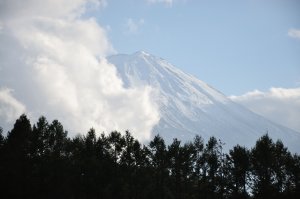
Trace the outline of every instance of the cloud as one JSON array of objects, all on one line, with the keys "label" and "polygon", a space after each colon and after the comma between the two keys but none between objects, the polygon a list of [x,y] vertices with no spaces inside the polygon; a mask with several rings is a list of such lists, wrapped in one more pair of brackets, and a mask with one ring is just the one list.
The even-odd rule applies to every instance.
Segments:
[{"label": "cloud", "polygon": [[300,39],[300,30],[298,29],[289,29],[288,33],[288,37],[289,36],[293,38]]},{"label": "cloud", "polygon": [[14,122],[15,118],[16,118],[21,115],[21,114],[26,112],[26,109],[24,105],[16,99],[14,97],[12,94],[14,92],[10,89],[6,88],[1,88],[0,91],[0,115],[1,121],[6,121],[4,122],[9,123]]},{"label": "cloud", "polygon": [[299,121],[300,111],[300,88],[272,88],[268,91],[264,92],[257,90],[250,92],[240,96],[231,96],[230,98],[234,101],[243,105],[248,108],[254,112],[259,114],[275,122],[288,127],[297,131],[300,132],[300,125]]},{"label": "cloud", "polygon": [[146,3],[152,4],[161,3],[165,4],[169,6],[172,6],[174,0],[145,0],[148,2]]},{"label": "cloud", "polygon": [[124,131],[128,129],[140,140],[149,139],[152,128],[159,120],[158,108],[151,99],[152,91],[150,87],[133,88],[129,89],[123,87],[123,83],[117,74],[116,68],[104,58],[115,51],[107,38],[106,30],[99,25],[94,18],[83,19],[81,17],[91,5],[102,6],[104,1],[70,0],[31,0],[27,1],[17,0],[6,1],[0,0],[0,20],[2,24],[2,32],[0,36],[0,86],[13,89],[16,97],[31,115],[35,119],[43,114],[50,119],[59,119],[71,133],[84,132],[93,127],[100,132],[104,131],[108,132],[114,130]]},{"label": "cloud", "polygon": [[125,32],[131,34],[136,34],[138,33],[141,26],[144,25],[145,22],[143,18],[142,20],[142,18],[136,21],[131,18],[129,18],[126,20],[125,27],[126,28]]}]

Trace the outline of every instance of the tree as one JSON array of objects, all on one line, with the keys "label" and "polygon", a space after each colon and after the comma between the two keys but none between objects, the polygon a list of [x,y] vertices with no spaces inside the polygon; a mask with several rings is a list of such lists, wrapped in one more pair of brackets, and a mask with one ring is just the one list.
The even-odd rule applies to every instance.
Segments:
[{"label": "tree", "polygon": [[222,145],[215,137],[211,137],[208,141],[204,149],[204,151],[202,155],[200,163],[201,169],[201,189],[200,187],[201,192],[201,196],[205,198],[222,198],[224,193],[223,192],[224,187],[222,174]]},{"label": "tree", "polygon": [[154,176],[155,183],[154,187],[155,187],[153,192],[155,198],[162,199],[167,198],[169,194],[169,190],[167,186],[167,182],[169,174],[168,168],[169,164],[166,147],[164,140],[158,135],[156,135],[150,143],[149,146],[151,153],[151,165],[153,169],[154,173],[153,172]]},{"label": "tree", "polygon": [[298,199],[300,194],[300,155],[296,154],[292,155],[294,156],[289,156],[288,159],[286,166],[287,164],[287,175],[288,177],[285,189],[285,193],[284,196],[285,198]]},{"label": "tree", "polygon": [[273,155],[274,148],[274,144],[271,138],[266,134],[266,135],[262,136],[256,143],[255,147],[252,149],[251,154],[252,171],[253,185],[252,189],[254,197],[259,199],[262,198],[272,198],[276,197],[275,192],[276,194],[276,190],[274,184],[273,167],[274,169],[274,153]]},{"label": "tree", "polygon": [[195,158],[196,154],[195,153],[195,149],[192,143],[187,143],[182,146],[181,147],[181,142],[175,138],[172,143],[168,148],[168,158],[170,162],[170,167],[172,182],[172,190],[174,190],[174,197],[179,199],[184,198],[191,198],[192,194],[192,190],[193,184],[192,180],[194,165]]},{"label": "tree", "polygon": [[125,144],[124,138],[122,137],[121,133],[117,132],[118,131],[115,131],[111,132],[108,138],[108,140],[110,144],[110,151],[112,157],[116,165],[119,162],[121,153]]},{"label": "tree", "polygon": [[237,198],[235,199],[242,198],[249,198],[249,194],[247,192],[247,177],[249,173],[250,169],[250,152],[244,147],[238,145],[233,148],[233,149],[229,151],[229,155],[227,155],[229,174],[230,176],[228,180],[230,185],[229,189],[231,189],[230,192],[231,198]]},{"label": "tree", "polygon": [[[71,183],[69,179],[70,166],[68,161],[69,155],[67,152],[67,148],[69,141],[67,137],[67,133],[64,129],[62,124],[58,120],[54,120],[48,127],[46,131],[43,139],[45,148],[44,153],[42,171],[44,173],[43,178],[43,188],[42,192],[51,198],[65,197],[68,195],[68,191],[70,191],[69,186]],[[55,192],[52,191],[55,190]]]},{"label": "tree", "polygon": [[4,159],[3,163],[6,170],[6,175],[3,177],[5,181],[5,185],[3,189],[7,195],[6,198],[15,198],[30,197],[30,160],[30,139],[32,132],[31,125],[29,120],[25,114],[22,114],[16,121],[13,128],[7,135],[7,141],[4,153]]},{"label": "tree", "polygon": [[33,126],[32,134],[30,138],[30,153],[33,159],[35,159],[43,157],[45,153],[46,148],[47,136],[48,132],[49,134],[49,125],[45,117],[44,118],[43,116],[39,118],[37,124]]},{"label": "tree", "polygon": [[44,172],[45,174],[44,168],[47,166],[42,163],[45,161],[45,149],[46,135],[49,128],[48,122],[47,121],[45,117],[40,117],[37,123],[33,125],[32,132],[32,133],[29,139],[30,144],[29,148],[30,152],[30,159],[31,171],[30,175],[32,180],[30,184],[30,190],[32,190],[32,198],[39,198],[43,193],[45,185],[44,184]]},{"label": "tree", "polygon": [[136,194],[135,185],[137,169],[138,169],[137,166],[134,148],[135,146],[135,140],[131,135],[129,131],[125,131],[124,142],[124,148],[121,154],[120,161],[121,168],[123,172],[122,173],[122,174],[126,180],[123,184],[122,186],[123,188],[122,193],[123,191],[123,198],[135,198],[137,193]]},{"label": "tree", "polygon": [[193,174],[194,176],[193,177],[195,185],[194,186],[194,198],[200,198],[202,194],[201,188],[202,188],[202,177],[203,172],[202,168],[204,165],[203,157],[204,147],[204,142],[203,140],[199,135],[195,136],[193,143],[195,151],[194,174]]},{"label": "tree", "polygon": [[133,184],[135,185],[134,190],[135,197],[133,198],[149,198],[150,195],[151,197],[151,184],[153,180],[153,172],[151,168],[150,156],[151,154],[149,150],[146,146],[141,146],[141,144],[136,140],[134,143],[133,148],[135,160],[135,172],[134,170],[135,176],[134,182]]},{"label": "tree", "polygon": [[294,194],[294,198],[295,198],[299,197],[300,193],[300,155],[296,155],[296,153],[293,158],[294,160],[293,176],[294,180],[295,188]]},{"label": "tree", "polygon": [[286,194],[286,190],[285,190],[288,185],[289,177],[287,169],[289,159],[291,158],[291,154],[289,153],[287,149],[279,139],[274,145],[273,155],[274,161],[272,168],[273,168],[274,182],[275,193],[277,198],[283,198]]},{"label": "tree", "polygon": [[135,140],[131,135],[129,131],[127,131],[125,132],[124,141],[124,149],[121,154],[120,158],[120,162],[122,166],[123,165],[128,169],[132,169],[135,165],[136,164],[134,154],[134,146]]},{"label": "tree", "polygon": [[196,159],[196,150],[193,144],[194,143],[185,143],[181,148],[181,153],[180,153],[182,157],[181,156],[182,162],[181,166],[182,174],[182,187],[183,191],[182,198],[190,198],[194,195],[193,192],[194,179],[193,178],[194,167],[195,165],[194,163]]},{"label": "tree", "polygon": [[8,131],[7,139],[7,143],[11,153],[15,153],[14,154],[16,158],[24,158],[28,156],[29,151],[30,137],[32,132],[31,125],[29,120],[25,114],[22,114],[16,121],[13,128],[9,133]]},{"label": "tree", "polygon": [[66,148],[68,140],[67,135],[67,131],[64,130],[63,126],[58,120],[54,120],[49,126],[49,128],[48,143],[47,143],[50,154],[56,158],[59,158],[67,155],[66,152]]},{"label": "tree", "polygon": [[174,190],[174,195],[176,199],[181,199],[183,196],[182,190],[183,180],[182,163],[183,165],[182,156],[182,150],[180,145],[180,141],[175,138],[173,141],[173,142],[168,148],[168,158],[170,161],[170,167],[172,180],[174,185],[172,186],[172,190]]}]

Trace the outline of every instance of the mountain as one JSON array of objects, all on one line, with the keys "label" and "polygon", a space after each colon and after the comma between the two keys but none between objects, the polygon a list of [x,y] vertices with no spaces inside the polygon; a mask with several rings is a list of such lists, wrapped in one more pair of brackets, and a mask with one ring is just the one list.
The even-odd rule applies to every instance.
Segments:
[{"label": "mountain", "polygon": [[300,133],[274,123],[261,116],[254,113],[242,106],[232,101],[223,94],[209,85],[193,76],[183,72],[165,60],[141,51],[131,55],[121,54],[108,57],[108,61],[115,65],[119,75],[123,80],[125,87],[134,87],[144,85],[149,85],[157,91],[153,96],[153,100],[159,105],[161,119],[157,125],[153,128],[153,134],[160,134],[169,144],[174,137],[184,141],[190,141],[194,138],[196,134],[200,135],[207,141],[210,136],[214,136],[225,143],[225,149],[228,149],[237,144],[249,147],[254,146],[256,140],[264,134],[268,133],[274,140],[281,139],[286,146],[293,152],[300,152]]}]

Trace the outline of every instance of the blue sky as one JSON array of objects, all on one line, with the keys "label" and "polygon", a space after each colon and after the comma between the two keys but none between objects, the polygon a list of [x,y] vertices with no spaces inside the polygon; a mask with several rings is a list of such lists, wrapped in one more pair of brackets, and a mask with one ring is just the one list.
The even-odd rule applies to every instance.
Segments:
[{"label": "blue sky", "polygon": [[240,95],[255,89],[265,91],[272,87],[294,88],[300,86],[300,39],[287,36],[290,29],[300,29],[300,1],[296,0],[187,0],[169,0],[167,4],[162,0],[158,1],[136,0],[109,0],[104,8],[87,14],[96,17],[99,24],[106,28],[108,37],[114,48],[117,52],[130,54],[139,50],[144,50],[167,60],[176,66],[206,82],[227,95]]}]

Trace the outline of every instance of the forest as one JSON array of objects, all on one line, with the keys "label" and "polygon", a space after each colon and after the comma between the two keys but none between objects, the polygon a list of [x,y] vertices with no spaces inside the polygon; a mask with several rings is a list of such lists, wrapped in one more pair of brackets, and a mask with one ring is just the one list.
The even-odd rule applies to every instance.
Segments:
[{"label": "forest", "polygon": [[36,124],[32,125],[26,115],[21,115],[16,121],[12,129],[6,133],[0,128],[0,198],[7,199],[19,198],[84,199],[100,198],[107,199],[203,199],[260,199],[264,198],[281,199],[287,198],[292,199],[300,199],[300,156],[289,151],[280,140],[274,141],[266,134],[258,139],[255,145],[250,149],[237,145],[227,152],[224,151],[222,142],[213,136],[205,142],[199,135],[189,142],[183,143],[176,138],[168,146],[162,137],[157,135],[145,145],[137,140],[127,131],[122,134],[116,131],[106,134],[96,134],[95,129],[90,129],[86,134],[68,138],[67,132],[57,119],[49,123],[45,117],[40,117]]}]

